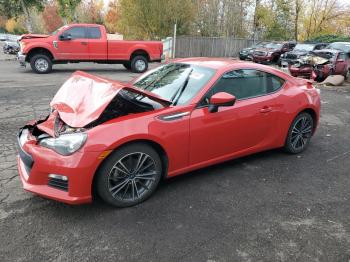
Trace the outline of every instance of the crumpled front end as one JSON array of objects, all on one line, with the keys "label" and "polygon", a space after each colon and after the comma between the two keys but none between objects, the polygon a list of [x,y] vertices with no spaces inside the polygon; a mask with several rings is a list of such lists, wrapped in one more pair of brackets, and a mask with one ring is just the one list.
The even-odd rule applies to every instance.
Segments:
[{"label": "crumpled front end", "polygon": [[[20,129],[18,136],[19,155],[18,160],[18,168],[24,189],[48,198],[72,204],[86,203],[91,201],[92,181],[97,168],[110,151],[102,147],[90,151],[84,147],[89,137],[89,130],[112,119],[131,114],[136,114],[154,110],[153,104],[167,105],[169,102],[152,94],[131,87],[127,87],[120,83],[94,76],[81,72],[76,72],[64,84],[56,94],[50,104],[51,110],[48,116],[36,121],[32,121]],[[137,97],[146,98],[149,103],[136,99]]]},{"label": "crumpled front end", "polygon": [[333,64],[331,60],[316,54],[307,54],[309,55],[302,56],[298,59],[294,61],[289,64],[288,68],[292,76],[299,77],[311,78],[317,81],[321,81],[325,78],[331,74],[333,68]]}]

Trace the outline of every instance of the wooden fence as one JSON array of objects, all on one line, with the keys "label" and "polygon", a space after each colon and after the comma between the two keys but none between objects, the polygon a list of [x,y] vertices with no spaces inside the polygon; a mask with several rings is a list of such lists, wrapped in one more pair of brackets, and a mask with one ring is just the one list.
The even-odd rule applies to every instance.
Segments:
[{"label": "wooden fence", "polygon": [[249,46],[253,44],[255,40],[229,37],[203,37],[183,36],[179,36],[176,40],[176,51],[175,53],[176,57],[225,57],[237,57],[240,50]]}]

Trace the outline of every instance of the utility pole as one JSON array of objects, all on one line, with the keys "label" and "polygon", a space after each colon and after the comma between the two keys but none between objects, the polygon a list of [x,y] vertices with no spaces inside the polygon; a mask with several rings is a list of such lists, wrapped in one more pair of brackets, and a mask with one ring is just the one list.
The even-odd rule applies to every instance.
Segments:
[{"label": "utility pole", "polygon": [[175,22],[174,27],[174,31],[173,42],[173,46],[172,55],[174,59],[175,57],[176,43],[176,39],[177,27],[177,23]]}]

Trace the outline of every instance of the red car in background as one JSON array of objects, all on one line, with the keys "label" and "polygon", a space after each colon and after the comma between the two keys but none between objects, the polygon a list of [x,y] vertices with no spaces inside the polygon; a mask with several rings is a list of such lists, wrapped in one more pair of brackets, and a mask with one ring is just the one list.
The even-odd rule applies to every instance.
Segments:
[{"label": "red car in background", "polygon": [[51,72],[53,64],[75,63],[82,62],[92,62],[104,64],[123,64],[125,68],[132,70],[133,72],[140,73],[147,70],[149,62],[157,62],[161,61],[163,50],[163,46],[161,41],[129,41],[109,39],[108,35],[104,26],[96,24],[72,24],[61,27],[50,35],[25,34],[21,36],[20,43],[20,51],[17,55],[21,65],[30,64],[33,71],[40,74]]},{"label": "red car in background", "polygon": [[258,48],[254,50],[253,55],[253,62],[260,63],[277,63],[279,60],[281,55],[292,50],[295,47],[296,43],[294,42],[272,42],[267,44],[262,48]]},{"label": "red car in background", "polygon": [[289,70],[292,76],[299,77],[313,78],[317,81],[322,81],[326,78],[331,75],[342,75],[346,78],[348,77],[350,68],[350,59],[348,55],[344,52],[338,50],[328,49],[323,49],[321,50],[313,51],[312,55],[306,56],[293,64],[289,65]]},{"label": "red car in background", "polygon": [[161,179],[171,177],[231,159],[274,148],[283,148],[290,153],[299,153],[306,149],[317,126],[320,114],[320,95],[308,80],[295,78],[283,72],[267,66],[246,62],[234,61],[227,59],[189,58],[178,60],[161,66],[142,75],[130,84],[126,84],[79,72],[74,73],[60,89],[51,102],[51,112],[46,118],[34,121],[21,128],[18,137],[19,150],[18,167],[24,189],[42,196],[67,203],[74,204],[90,202],[94,191],[106,202],[119,207],[132,206],[145,200],[155,191]]}]

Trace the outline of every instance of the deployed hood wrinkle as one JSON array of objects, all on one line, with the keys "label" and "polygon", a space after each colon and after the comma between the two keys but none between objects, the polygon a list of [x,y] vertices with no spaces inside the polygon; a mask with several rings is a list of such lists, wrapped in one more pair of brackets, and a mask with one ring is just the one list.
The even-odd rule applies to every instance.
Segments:
[{"label": "deployed hood wrinkle", "polygon": [[77,71],[65,82],[55,95],[50,104],[52,112],[45,122],[38,124],[38,128],[51,136],[58,136],[59,130],[59,125],[67,125],[71,128],[81,128],[92,127],[114,118],[129,114],[144,112],[154,110],[151,104],[135,99],[135,96],[140,95],[156,102],[164,106],[168,106],[170,102],[152,93],[130,86],[126,86],[125,84],[95,76],[79,71]]}]

